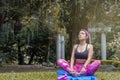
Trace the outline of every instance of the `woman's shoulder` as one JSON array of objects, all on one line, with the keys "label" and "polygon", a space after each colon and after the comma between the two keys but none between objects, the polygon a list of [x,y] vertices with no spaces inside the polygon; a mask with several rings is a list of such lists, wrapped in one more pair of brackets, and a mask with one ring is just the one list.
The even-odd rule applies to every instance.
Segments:
[{"label": "woman's shoulder", "polygon": [[77,48],[78,46],[78,44],[74,44],[73,48]]},{"label": "woman's shoulder", "polygon": [[93,45],[92,44],[88,44],[88,49],[91,48],[93,48]]}]

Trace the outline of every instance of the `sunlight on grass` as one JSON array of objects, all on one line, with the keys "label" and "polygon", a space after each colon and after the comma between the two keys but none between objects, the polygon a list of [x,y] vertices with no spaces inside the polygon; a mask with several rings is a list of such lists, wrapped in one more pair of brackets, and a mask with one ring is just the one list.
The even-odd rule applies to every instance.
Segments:
[{"label": "sunlight on grass", "polygon": [[[0,73],[0,80],[57,80],[57,76],[56,72],[52,72],[48,71],[49,72],[29,72],[15,73],[14,72],[8,73]],[[100,80],[120,80],[120,77],[119,72],[98,72],[94,75]]]},{"label": "sunlight on grass", "polygon": [[14,72],[10,73],[0,73],[0,80],[57,80],[57,76],[56,72],[51,72],[47,71],[49,72],[31,72],[17,73],[12,73]]},{"label": "sunlight on grass", "polygon": [[94,75],[100,80],[120,80],[120,72],[98,72]]}]

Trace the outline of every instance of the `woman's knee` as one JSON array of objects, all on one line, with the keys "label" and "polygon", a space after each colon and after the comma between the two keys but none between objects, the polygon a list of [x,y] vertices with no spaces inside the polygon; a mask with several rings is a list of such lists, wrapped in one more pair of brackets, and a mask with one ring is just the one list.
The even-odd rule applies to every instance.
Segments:
[{"label": "woman's knee", "polygon": [[65,59],[58,59],[57,62],[58,65],[62,64],[64,60]]},{"label": "woman's knee", "polygon": [[96,60],[90,64],[90,67],[95,68],[99,68],[101,64],[101,61],[100,60]]},{"label": "woman's knee", "polygon": [[58,66],[59,66],[64,69],[64,70],[69,71],[69,67],[70,67],[69,63],[63,59],[58,59],[57,62]]},{"label": "woman's knee", "polygon": [[93,62],[99,65],[101,64],[101,61],[100,60],[96,60]]}]

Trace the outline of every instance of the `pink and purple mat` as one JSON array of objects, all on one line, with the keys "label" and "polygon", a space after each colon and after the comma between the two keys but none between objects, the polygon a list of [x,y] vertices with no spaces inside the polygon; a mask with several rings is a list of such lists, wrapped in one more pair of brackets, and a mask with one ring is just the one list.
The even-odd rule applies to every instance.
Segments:
[{"label": "pink and purple mat", "polygon": [[90,76],[83,76],[75,77],[70,75],[67,71],[63,70],[57,70],[58,80],[98,80],[94,75]]}]

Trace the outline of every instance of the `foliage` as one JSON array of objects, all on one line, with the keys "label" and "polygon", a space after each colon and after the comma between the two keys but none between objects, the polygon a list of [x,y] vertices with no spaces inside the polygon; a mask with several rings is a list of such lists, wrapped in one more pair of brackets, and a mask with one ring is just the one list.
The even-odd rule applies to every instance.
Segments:
[{"label": "foliage", "polygon": [[[119,29],[119,17],[118,15],[120,10],[119,9],[119,0],[111,1],[113,0],[11,0],[13,1],[7,0],[2,0],[0,3],[0,10],[1,8],[0,17],[0,26],[4,25],[2,24],[7,24],[7,27],[5,32],[3,33],[1,29],[1,37],[0,42],[1,50],[0,52],[3,54],[8,54],[5,56],[9,57],[9,58],[5,60],[13,62],[11,61],[17,60],[18,49],[18,46],[21,47],[22,54],[20,55],[30,55],[28,56],[32,55],[26,52],[27,51],[26,46],[31,46],[33,47],[30,51],[32,50],[32,54],[35,49],[38,55],[48,56],[47,60],[52,57],[55,53],[55,45],[54,43],[56,38],[56,34],[60,33],[61,34],[66,36],[70,38],[65,40],[67,41],[66,45],[66,53],[67,58],[69,58],[72,47],[72,45],[76,42],[77,38],[77,33],[81,28],[96,27],[102,27],[111,26],[114,31],[118,31]],[[100,49],[100,36],[98,36],[98,32],[92,35],[94,38],[92,43],[95,45],[95,51],[96,55],[95,58],[99,58],[100,60],[100,55],[98,52]],[[20,32],[16,35],[14,30],[14,26],[15,22],[22,24],[19,31],[19,27],[18,26],[16,30]],[[20,46],[18,45],[17,40],[20,39]],[[113,37],[109,36],[109,43],[112,38]],[[52,51],[48,50],[46,50],[50,48]],[[38,56],[37,61],[38,59],[41,56]],[[40,60],[40,62],[45,60]],[[54,62],[56,60],[55,59],[53,59]],[[109,52],[113,52],[111,51],[109,50]],[[16,55],[13,54],[16,53]],[[54,53],[54,54],[52,54],[50,53]]]},{"label": "foliage", "polygon": [[107,43],[108,44],[108,48],[110,52],[111,50],[111,53],[115,53],[111,55],[113,56],[110,57],[115,60],[120,60],[120,32],[116,32],[118,33],[114,34],[114,39],[112,41]]},{"label": "foliage", "polygon": [[[53,62],[57,61],[54,59],[56,59],[54,53],[55,55],[55,44],[54,44],[56,37],[56,33],[58,33],[65,34],[65,30],[60,28],[59,24],[60,24],[59,18],[60,14],[61,6],[57,1],[49,1],[45,0],[39,1],[33,1],[35,0],[29,1],[26,0],[22,1],[16,1],[12,0],[14,1],[2,1],[1,4],[5,4],[0,7],[3,9],[2,13],[3,13],[2,17],[3,17],[2,21],[5,21],[5,24],[9,23],[13,25],[12,26],[8,26],[6,26],[11,28],[11,30],[7,29],[5,29],[11,33],[7,33],[7,35],[12,34],[14,34],[8,37],[5,37],[5,39],[7,39],[5,43],[3,43],[1,40],[0,42],[4,44],[2,44],[1,47],[5,49],[8,48],[8,42],[13,44],[9,44],[10,45],[9,52],[7,49],[4,53],[3,51],[4,56],[6,51],[7,55],[5,57],[10,59],[11,60],[5,59],[5,61],[9,61],[11,62],[15,60],[16,62],[18,57],[18,46],[20,47],[21,51],[21,56],[28,57],[35,57],[33,62],[40,63],[49,59]],[[14,28],[16,28],[15,26],[13,26],[17,21],[21,24],[21,29],[17,28],[17,34],[13,32],[16,32]],[[11,55],[9,55],[14,53],[16,53],[16,55],[14,55],[14,57]],[[20,43],[18,44],[17,40],[20,40]],[[50,52],[48,49],[50,46]],[[31,47],[29,48],[27,50],[27,47]],[[54,55],[54,57],[50,57],[53,55]],[[8,38],[11,37],[12,37],[12,39]],[[5,47],[2,45],[6,45]],[[6,13],[3,12],[6,11]],[[8,4],[10,5],[7,5]],[[16,5],[17,4],[19,5]],[[2,53],[2,50],[1,51]],[[48,54],[49,53],[51,54]],[[11,59],[12,58],[14,59]]]}]

